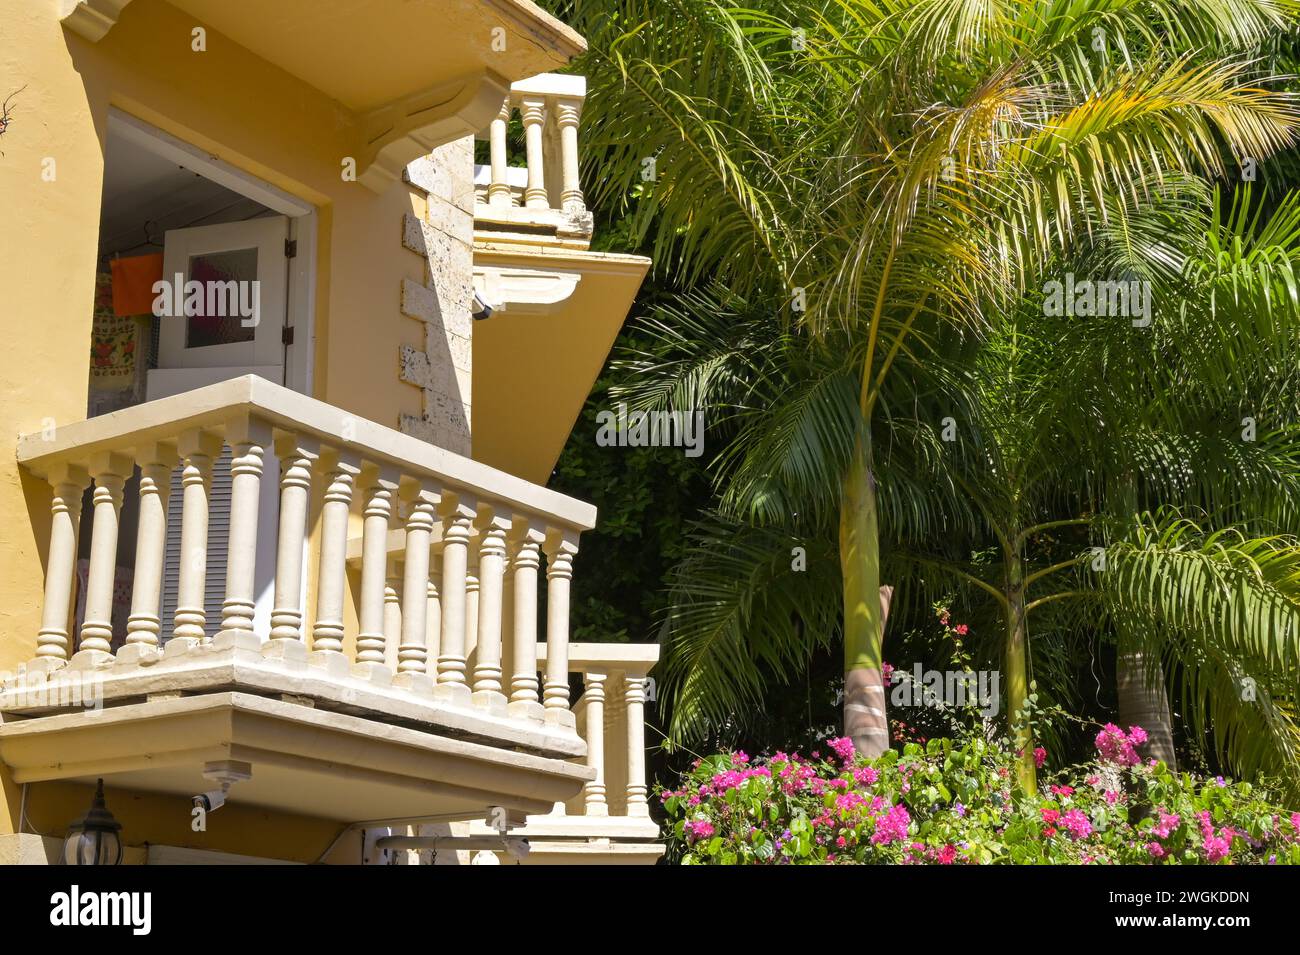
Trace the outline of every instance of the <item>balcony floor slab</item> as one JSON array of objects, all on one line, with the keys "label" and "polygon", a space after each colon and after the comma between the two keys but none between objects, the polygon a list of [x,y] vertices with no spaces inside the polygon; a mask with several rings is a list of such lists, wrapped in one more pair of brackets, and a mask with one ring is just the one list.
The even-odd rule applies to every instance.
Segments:
[{"label": "balcony floor slab", "polygon": [[481,817],[485,807],[502,806],[536,814],[574,795],[594,774],[588,767],[560,760],[243,692],[212,692],[193,696],[167,696],[131,703],[25,719],[6,714],[0,724],[0,756],[20,783],[63,780],[91,783],[100,776],[116,787],[190,797],[213,787],[202,771],[212,761],[236,760],[251,764],[252,776],[231,788],[230,801],[344,821],[407,818],[464,811],[466,818]]}]

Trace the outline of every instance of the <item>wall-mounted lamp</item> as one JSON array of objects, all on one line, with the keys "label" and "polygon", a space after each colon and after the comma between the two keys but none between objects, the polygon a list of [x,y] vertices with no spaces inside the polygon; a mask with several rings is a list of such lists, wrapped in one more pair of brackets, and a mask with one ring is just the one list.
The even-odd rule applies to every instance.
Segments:
[{"label": "wall-mounted lamp", "polygon": [[105,805],[102,777],[98,782],[91,806],[85,815],[69,826],[69,832],[64,844],[63,861],[69,865],[119,865],[122,857],[122,848],[119,833],[122,828]]}]

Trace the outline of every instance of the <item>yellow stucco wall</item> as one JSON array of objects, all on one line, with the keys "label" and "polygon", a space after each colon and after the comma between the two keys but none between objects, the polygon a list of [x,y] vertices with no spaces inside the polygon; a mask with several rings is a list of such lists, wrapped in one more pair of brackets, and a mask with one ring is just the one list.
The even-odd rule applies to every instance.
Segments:
[{"label": "yellow stucco wall", "polygon": [[[25,86],[11,104],[11,123],[0,140],[0,321],[6,335],[0,369],[0,671],[11,671],[31,656],[39,621],[48,520],[48,490],[20,474],[13,452],[16,435],[85,418],[94,278],[96,270],[104,137],[110,105],[140,118],[316,206],[320,215],[312,395],[354,413],[395,427],[402,413],[421,413],[421,392],[397,379],[398,349],[403,343],[423,349],[419,326],[398,311],[402,278],[423,279],[421,259],[401,250],[402,214],[422,211],[420,198],[407,186],[397,183],[381,196],[341,175],[343,157],[354,153],[355,131],[337,102],[209,30],[206,53],[191,50],[192,19],[159,0],[133,0],[107,37],[93,44],[61,27],[56,0],[0,0],[0,99]],[[231,826],[234,841],[208,840],[207,848],[296,858],[332,830],[329,822],[276,820],[265,825]],[[85,794],[76,786],[42,785],[33,810],[43,826],[60,826],[84,810]],[[164,799],[131,798],[132,840],[179,843],[174,822],[159,823]],[[20,790],[0,767],[0,834],[14,831]],[[52,181],[41,178],[48,159],[55,161]]]}]

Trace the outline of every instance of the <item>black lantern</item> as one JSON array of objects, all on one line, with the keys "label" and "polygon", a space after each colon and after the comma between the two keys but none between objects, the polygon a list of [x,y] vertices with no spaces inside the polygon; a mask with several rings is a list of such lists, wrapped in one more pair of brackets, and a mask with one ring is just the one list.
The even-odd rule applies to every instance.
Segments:
[{"label": "black lantern", "polygon": [[102,777],[98,781],[91,807],[84,816],[69,826],[69,832],[64,844],[63,861],[69,865],[117,865],[121,862],[122,851],[120,836],[121,824],[117,822],[105,804]]}]

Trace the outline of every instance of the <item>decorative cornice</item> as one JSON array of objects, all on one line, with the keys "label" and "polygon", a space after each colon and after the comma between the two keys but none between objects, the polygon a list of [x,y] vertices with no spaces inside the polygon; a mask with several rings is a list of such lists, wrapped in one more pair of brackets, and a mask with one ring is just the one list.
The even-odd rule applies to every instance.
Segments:
[{"label": "decorative cornice", "polygon": [[99,42],[116,24],[123,9],[131,0],[60,0],[60,19],[66,27],[91,42]]},{"label": "decorative cornice", "polygon": [[508,95],[509,83],[497,74],[486,70],[447,83],[369,112],[360,120],[365,142],[360,164],[360,181],[376,192],[381,192],[400,179],[407,165],[447,143],[479,132],[500,112],[503,99]]}]

